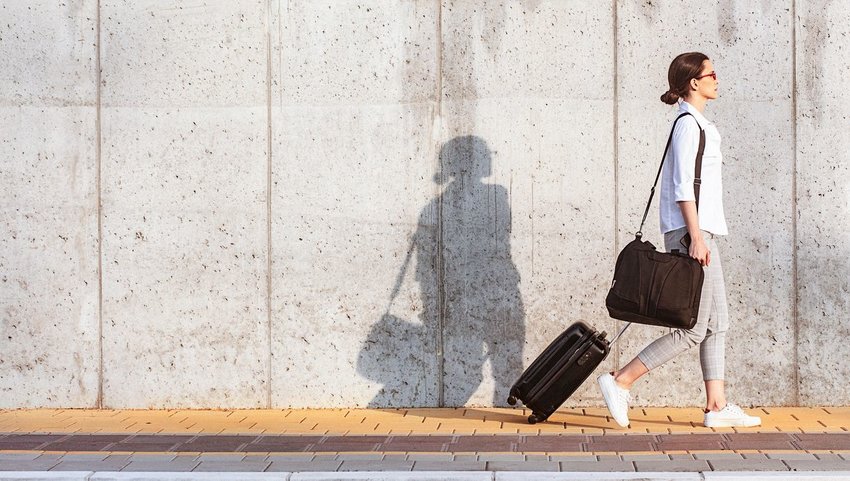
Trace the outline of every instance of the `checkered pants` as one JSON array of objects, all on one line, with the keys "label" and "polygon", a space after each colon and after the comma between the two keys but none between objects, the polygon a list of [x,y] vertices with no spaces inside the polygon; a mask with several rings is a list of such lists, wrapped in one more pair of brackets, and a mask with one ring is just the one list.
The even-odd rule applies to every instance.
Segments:
[{"label": "checkered pants", "polygon": [[[652,370],[694,346],[700,344],[700,360],[704,380],[723,380],[725,372],[725,335],[729,324],[726,292],[720,256],[713,234],[703,231],[703,235],[710,254],[710,265],[704,268],[705,275],[696,325],[691,329],[677,329],[656,340],[639,353],[638,357],[648,369]],[[669,251],[674,249],[685,250],[679,241],[688,231],[684,227],[664,234],[665,248]]]}]

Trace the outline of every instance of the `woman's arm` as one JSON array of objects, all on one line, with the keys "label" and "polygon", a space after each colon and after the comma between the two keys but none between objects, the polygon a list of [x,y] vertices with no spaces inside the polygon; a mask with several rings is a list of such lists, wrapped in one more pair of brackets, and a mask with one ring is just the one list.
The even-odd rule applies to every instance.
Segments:
[{"label": "woman's arm", "polygon": [[702,266],[708,266],[710,262],[710,252],[707,246],[700,230],[696,205],[694,201],[679,201],[677,203],[680,209],[688,230],[691,240],[689,248],[689,256],[699,261]]},{"label": "woman's arm", "polygon": [[698,215],[695,200],[694,182],[695,174],[695,161],[699,145],[700,131],[698,123],[694,117],[690,116],[684,118],[677,124],[673,134],[672,148],[674,161],[673,172],[674,197],[679,207],[686,225],[691,241],[688,247],[689,255],[700,262],[704,267],[710,263],[710,253],[706,245],[699,227]]}]

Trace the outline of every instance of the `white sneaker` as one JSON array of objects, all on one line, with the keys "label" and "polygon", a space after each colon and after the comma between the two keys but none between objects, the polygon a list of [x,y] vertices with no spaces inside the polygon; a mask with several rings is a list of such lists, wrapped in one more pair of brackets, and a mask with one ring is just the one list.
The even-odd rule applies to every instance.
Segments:
[{"label": "white sneaker", "polygon": [[761,425],[761,421],[760,417],[747,415],[739,406],[728,402],[725,407],[718,411],[711,411],[704,414],[704,426],[712,428],[719,427],[752,427]]},{"label": "white sneaker", "polygon": [[605,373],[597,378],[599,385],[608,409],[614,419],[621,427],[629,427],[628,410],[630,399],[630,391],[619,386],[616,382],[611,373]]}]

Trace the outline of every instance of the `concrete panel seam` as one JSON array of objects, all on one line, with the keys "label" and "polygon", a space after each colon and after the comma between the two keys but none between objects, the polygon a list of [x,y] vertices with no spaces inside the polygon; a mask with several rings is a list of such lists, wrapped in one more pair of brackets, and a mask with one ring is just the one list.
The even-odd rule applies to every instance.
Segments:
[{"label": "concrete panel seam", "polygon": [[792,301],[793,339],[794,346],[793,351],[794,375],[794,404],[800,406],[800,377],[799,354],[799,322],[798,313],[799,291],[797,254],[798,250],[797,187],[798,165],[798,138],[797,73],[798,66],[797,61],[797,0],[792,0],[791,4],[792,26],[792,36],[791,40],[792,46],[792,91],[791,95],[792,111],[794,118],[792,134],[792,158],[794,173],[791,180],[792,184],[791,189],[792,216],[791,220],[792,228],[792,253],[791,257],[792,265],[792,288],[793,292]]},{"label": "concrete panel seam", "polygon": [[442,65],[442,0],[435,0],[437,4],[436,27],[436,81],[436,105],[438,118],[442,117]]},{"label": "concrete panel seam", "polygon": [[96,114],[95,123],[96,137],[95,141],[97,205],[96,209],[98,236],[97,245],[98,259],[97,263],[98,281],[98,382],[96,402],[96,408],[103,409],[103,371],[104,367],[103,356],[103,271],[102,267],[103,251],[102,185],[101,181],[102,167],[102,139],[101,116],[101,9],[100,0],[98,0],[96,6],[96,43],[95,47],[96,53],[96,70],[95,74],[96,84]]},{"label": "concrete panel seam", "polygon": [[[443,261],[443,196],[438,194],[437,219],[438,228],[437,239],[437,283],[436,290],[438,311],[436,349],[438,407],[444,407],[445,402],[444,391],[444,344],[445,306],[444,282],[445,276]],[[442,34],[442,0],[437,0],[436,40],[437,70],[436,75],[437,79],[436,86],[437,95],[436,104],[438,118],[442,117],[442,105],[443,101],[442,86],[443,52],[442,45],[443,41]],[[442,166],[442,161],[439,157],[440,148],[438,139],[434,154],[438,156],[437,162],[440,174],[439,186],[444,185],[444,170]],[[438,132],[437,139],[442,138]]]},{"label": "concrete panel seam", "polygon": [[267,371],[267,408],[272,409],[272,319],[272,204],[272,145],[273,141],[272,118],[272,39],[271,35],[272,13],[272,0],[266,0],[266,17],[265,26],[266,30],[267,64],[266,74],[267,114],[267,176],[266,180],[267,248],[266,279],[267,295],[266,299],[268,355],[266,367]]},{"label": "concrete panel seam", "polygon": [[[618,143],[619,129],[619,120],[618,116],[619,102],[619,83],[618,70],[619,60],[618,43],[619,39],[618,34],[618,0],[612,0],[613,24],[613,83],[614,87],[613,92],[613,161],[614,217],[613,228],[614,232],[613,239],[612,264],[616,262],[616,258],[618,253],[619,237],[619,198],[618,194],[619,190],[619,147]],[[621,348],[614,349],[614,366],[620,366],[620,357]]]}]

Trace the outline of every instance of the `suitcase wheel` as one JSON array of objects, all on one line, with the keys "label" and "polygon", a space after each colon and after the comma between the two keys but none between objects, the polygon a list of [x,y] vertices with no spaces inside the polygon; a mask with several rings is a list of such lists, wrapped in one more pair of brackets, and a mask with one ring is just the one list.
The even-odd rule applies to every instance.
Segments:
[{"label": "suitcase wheel", "polygon": [[544,420],[545,420],[545,418],[537,413],[532,413],[528,418],[528,423],[531,424],[535,424]]},{"label": "suitcase wheel", "polygon": [[516,405],[517,403],[517,399],[514,395],[510,395],[507,399],[507,403],[512,406]]}]

